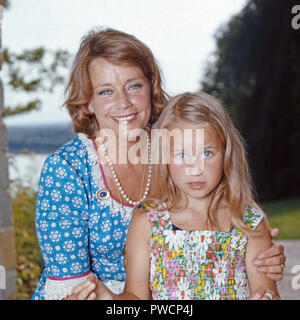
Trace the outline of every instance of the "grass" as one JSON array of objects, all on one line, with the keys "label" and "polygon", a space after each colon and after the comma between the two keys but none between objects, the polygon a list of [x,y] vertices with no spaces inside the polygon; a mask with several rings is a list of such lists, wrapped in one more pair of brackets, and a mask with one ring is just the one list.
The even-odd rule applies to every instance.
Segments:
[{"label": "grass", "polygon": [[300,239],[300,198],[294,198],[292,199],[286,199],[264,203],[263,202],[262,207],[266,213],[272,228],[279,228],[280,232],[276,240],[295,239]]}]

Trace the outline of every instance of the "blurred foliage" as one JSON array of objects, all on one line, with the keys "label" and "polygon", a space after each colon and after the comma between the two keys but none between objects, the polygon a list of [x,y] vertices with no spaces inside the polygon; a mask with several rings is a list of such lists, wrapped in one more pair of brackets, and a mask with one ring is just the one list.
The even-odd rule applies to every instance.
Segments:
[{"label": "blurred foliage", "polygon": [[284,199],[263,203],[262,208],[266,213],[269,221],[272,228],[279,228],[280,230],[279,236],[275,240],[288,239],[300,239],[300,198],[292,198],[290,199]]},{"label": "blurred foliage", "polygon": [[43,262],[41,253],[36,236],[35,229],[35,211],[36,193],[32,189],[23,187],[19,184],[14,183],[14,190],[12,198],[14,223],[16,242],[17,264],[17,299],[30,299],[39,281],[43,267]]},{"label": "blurred foliage", "polygon": [[298,167],[300,160],[300,154],[299,150],[300,140],[300,31],[292,29],[291,22],[294,16],[291,11],[295,1],[287,0],[249,0],[242,11],[231,18],[230,22],[219,29],[216,35],[216,46],[215,59],[208,64],[205,77],[201,84],[201,89],[219,98],[227,107],[246,143],[257,192],[260,200],[268,200],[296,196],[300,196],[300,171]]},{"label": "blurred foliage", "polygon": [[41,100],[37,98],[41,92],[48,92],[52,93],[56,86],[64,84],[64,74],[69,66],[70,58],[70,54],[64,50],[51,51],[40,47],[35,49],[25,50],[19,54],[12,52],[8,49],[3,49],[2,55],[4,76],[6,85],[17,93],[20,92],[33,94],[36,96],[31,101],[14,106],[5,106],[5,116],[12,116],[19,113],[28,112],[32,110],[37,110],[41,108]]}]

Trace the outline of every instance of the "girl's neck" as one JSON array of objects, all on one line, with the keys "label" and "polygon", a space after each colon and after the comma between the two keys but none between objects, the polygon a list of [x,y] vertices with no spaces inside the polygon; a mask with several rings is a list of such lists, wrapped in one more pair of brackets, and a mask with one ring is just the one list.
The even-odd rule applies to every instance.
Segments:
[{"label": "girl's neck", "polygon": [[206,216],[208,208],[210,202],[211,196],[208,196],[204,198],[192,198],[188,197],[180,196],[174,207],[174,210],[179,210],[177,209],[185,208],[185,210],[195,211],[204,213]]}]

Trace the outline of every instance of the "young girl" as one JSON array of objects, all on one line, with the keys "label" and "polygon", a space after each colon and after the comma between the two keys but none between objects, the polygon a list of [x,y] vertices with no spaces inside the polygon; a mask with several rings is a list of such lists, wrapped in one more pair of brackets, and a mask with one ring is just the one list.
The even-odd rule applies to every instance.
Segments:
[{"label": "young girl", "polygon": [[[145,202],[134,213],[128,233],[126,247],[126,283],[124,293],[120,295],[113,295],[104,285],[96,286],[91,276],[89,287],[87,282],[80,287],[82,298],[93,299],[134,299],[245,299],[279,299],[276,283],[264,275],[258,273],[251,261],[262,251],[268,248],[271,244],[266,217],[253,199],[251,180],[242,139],[232,123],[226,111],[217,99],[205,93],[186,93],[174,97],[163,111],[159,119],[157,129],[176,129],[184,135],[185,129],[190,129],[193,134],[191,139],[179,147],[178,143],[170,143],[170,162],[156,166],[156,182],[160,187],[159,194],[160,198]],[[195,136],[196,129],[202,129],[204,133],[204,149],[193,158],[198,141]]]}]

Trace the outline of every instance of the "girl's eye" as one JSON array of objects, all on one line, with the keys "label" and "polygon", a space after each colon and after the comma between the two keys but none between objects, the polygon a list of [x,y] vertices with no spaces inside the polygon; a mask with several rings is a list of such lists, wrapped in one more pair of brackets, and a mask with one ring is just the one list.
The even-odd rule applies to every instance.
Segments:
[{"label": "girl's eye", "polygon": [[207,158],[211,156],[212,154],[212,152],[210,151],[204,151],[204,157]]},{"label": "girl's eye", "polygon": [[177,153],[175,156],[175,157],[180,159],[184,159],[184,155],[185,157],[184,153]]},{"label": "girl's eye", "polygon": [[112,93],[112,90],[110,89],[104,89],[106,90],[101,90],[99,93],[99,95],[108,95]]}]

